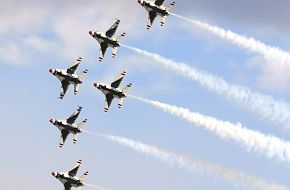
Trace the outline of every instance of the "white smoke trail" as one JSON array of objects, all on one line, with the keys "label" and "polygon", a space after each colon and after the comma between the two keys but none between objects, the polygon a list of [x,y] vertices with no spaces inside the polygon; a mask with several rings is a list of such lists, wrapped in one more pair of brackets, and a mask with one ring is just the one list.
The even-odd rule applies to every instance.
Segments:
[{"label": "white smoke trail", "polygon": [[167,163],[171,166],[175,164],[186,169],[190,171],[198,170],[213,174],[233,183],[237,183],[249,186],[250,187],[263,190],[287,190],[288,188],[283,186],[272,183],[267,182],[261,179],[257,178],[253,176],[249,176],[240,172],[224,167],[218,165],[212,164],[199,160],[194,160],[182,155],[178,155],[174,153],[164,150],[154,146],[145,144],[140,142],[121,137],[109,135],[98,133],[94,133],[87,131],[83,131],[87,133],[95,136],[104,138],[113,142],[130,148],[138,152],[146,154],[157,157],[162,161]]},{"label": "white smoke trail", "polygon": [[286,66],[290,66],[290,55],[288,52],[284,51],[277,47],[272,47],[265,44],[260,41],[253,39],[255,38],[250,38],[242,36],[231,31],[223,29],[219,27],[210,25],[206,23],[188,18],[186,17],[171,13],[171,15],[175,16],[176,17],[189,22],[216,35],[221,38],[229,41],[233,43],[234,44],[247,49],[252,52],[257,53],[261,55],[268,61],[277,64],[277,63],[282,64]]},{"label": "white smoke trail", "polygon": [[108,189],[98,186],[90,184],[84,183],[84,185],[98,190],[108,190]]},{"label": "white smoke trail", "polygon": [[239,123],[234,124],[227,121],[219,120],[215,118],[209,116],[205,116],[198,113],[192,112],[187,109],[166,104],[155,101],[133,96],[128,96],[153,106],[162,110],[185,120],[191,123],[204,128],[215,134],[220,137],[227,140],[232,140],[242,145],[251,151],[254,151],[267,156],[269,158],[277,158],[282,161],[290,162],[290,142],[284,141],[276,137],[264,134],[256,131],[250,130],[244,127]]},{"label": "white smoke trail", "polygon": [[287,103],[282,100],[276,100],[271,96],[253,92],[247,88],[228,83],[220,77],[212,75],[203,71],[190,67],[186,64],[173,61],[165,58],[157,54],[152,53],[133,47],[125,45],[121,45],[135,52],[149,57],[157,61],[162,66],[167,69],[171,70],[186,77],[190,79],[198,82],[201,86],[206,88],[215,93],[223,96],[238,103],[245,108],[257,114],[264,119],[277,123],[285,128],[289,128],[290,122],[290,107]]}]

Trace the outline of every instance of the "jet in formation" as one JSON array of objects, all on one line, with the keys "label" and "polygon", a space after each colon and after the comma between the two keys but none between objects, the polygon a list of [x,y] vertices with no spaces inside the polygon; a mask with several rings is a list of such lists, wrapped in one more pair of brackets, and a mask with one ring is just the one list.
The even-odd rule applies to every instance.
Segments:
[{"label": "jet in formation", "polygon": [[74,187],[75,188],[79,188],[79,189],[84,186],[84,181],[88,174],[87,170],[81,177],[76,177],[76,175],[82,162],[82,160],[79,160],[74,168],[68,172],[57,172],[53,171],[52,173],[52,177],[53,176],[59,180],[64,186],[64,190],[70,190]]},{"label": "jet in formation", "polygon": [[117,79],[110,84],[94,83],[94,87],[95,87],[101,91],[105,96],[106,97],[104,109],[105,112],[109,112],[108,111],[113,99],[116,98],[118,99],[118,107],[121,108],[123,103],[123,99],[125,98],[127,93],[129,89],[132,85],[131,83],[126,86],[123,88],[119,88],[120,85],[126,73],[124,70]]},{"label": "jet in formation", "polygon": [[70,84],[74,85],[74,94],[76,95],[78,91],[80,86],[83,82],[83,80],[88,71],[88,70],[83,71],[80,75],[75,74],[78,67],[82,60],[82,59],[80,56],[71,67],[67,69],[49,69],[49,72],[55,76],[60,80],[61,84],[61,88],[60,97],[58,98],[63,99],[64,97],[64,96],[66,93]]},{"label": "jet in formation", "polygon": [[114,59],[116,56],[117,50],[120,46],[120,43],[126,34],[127,33],[122,33],[119,37],[115,38],[114,36],[117,30],[120,23],[120,21],[118,18],[117,20],[105,33],[94,31],[89,31],[89,33],[92,37],[96,39],[100,45],[101,48],[100,49],[99,61],[101,62],[104,58],[105,53],[106,53],[108,47],[111,47],[112,49],[112,55]]},{"label": "jet in formation", "polygon": [[73,134],[73,142],[74,144],[77,142],[78,136],[82,131],[80,130],[83,128],[87,121],[87,119],[84,120],[78,124],[75,123],[82,109],[83,108],[79,106],[75,112],[67,119],[61,120],[54,119],[50,119],[50,122],[55,126],[61,131],[61,136],[60,140],[59,147],[62,148],[69,134]]},{"label": "jet in formation", "polygon": [[150,29],[154,21],[158,14],[161,18],[161,26],[164,26],[166,19],[167,15],[168,17],[170,13],[168,12],[174,7],[175,3],[176,2],[173,2],[167,6],[162,6],[165,0],[156,0],[155,2],[151,1],[142,0],[138,0],[138,3],[146,9],[149,14],[147,26],[147,29]]}]

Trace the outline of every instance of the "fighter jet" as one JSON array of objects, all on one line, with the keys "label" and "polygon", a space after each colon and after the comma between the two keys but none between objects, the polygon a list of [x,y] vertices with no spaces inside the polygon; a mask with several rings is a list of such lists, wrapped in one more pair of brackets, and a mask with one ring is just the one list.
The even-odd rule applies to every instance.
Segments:
[{"label": "fighter jet", "polygon": [[95,31],[89,31],[89,33],[92,37],[96,39],[100,45],[101,48],[100,49],[99,61],[101,62],[103,59],[105,54],[108,47],[111,47],[112,49],[112,55],[114,59],[116,56],[117,50],[120,45],[121,40],[123,39],[126,34],[127,33],[122,33],[119,37],[115,38],[114,36],[116,32],[119,25],[120,21],[118,18],[117,21],[105,32],[107,33],[103,33]]},{"label": "fighter jet", "polygon": [[154,21],[157,16],[157,15],[161,16],[161,26],[164,26],[166,19],[167,16],[169,15],[169,11],[174,7],[175,3],[176,2],[172,2],[170,5],[166,6],[162,6],[165,0],[156,0],[155,2],[143,0],[138,0],[138,3],[146,9],[149,14],[148,20],[147,29],[150,29]]},{"label": "fighter jet", "polygon": [[80,86],[83,82],[83,78],[84,78],[88,71],[87,69],[83,71],[80,75],[75,74],[76,71],[82,59],[80,56],[71,67],[67,69],[62,70],[60,69],[49,69],[49,72],[58,78],[61,82],[61,86],[60,99],[63,99],[65,95],[70,84],[74,85],[74,94],[76,95],[78,91]]},{"label": "fighter jet", "polygon": [[73,143],[75,144],[77,141],[79,133],[83,132],[80,130],[83,128],[87,121],[87,119],[84,120],[78,124],[75,123],[75,122],[79,115],[82,109],[83,108],[79,106],[75,112],[67,119],[62,120],[50,119],[50,122],[55,126],[61,131],[61,137],[59,145],[60,148],[62,148],[67,138],[70,133],[73,134]]},{"label": "fighter jet", "polygon": [[119,77],[113,82],[109,85],[110,84],[94,83],[93,85],[102,92],[105,96],[106,97],[104,109],[105,112],[109,112],[108,111],[113,99],[116,98],[118,99],[118,107],[121,108],[123,103],[123,98],[125,98],[128,91],[128,90],[132,85],[131,83],[126,86],[123,88],[119,88],[120,85],[126,73],[124,70]]},{"label": "fighter jet", "polygon": [[87,170],[81,177],[76,177],[76,175],[82,162],[82,160],[79,160],[74,168],[68,172],[57,172],[53,171],[52,173],[52,177],[53,176],[59,180],[64,186],[64,190],[71,190],[72,187],[82,189],[80,188],[84,186],[84,181],[88,174]]}]

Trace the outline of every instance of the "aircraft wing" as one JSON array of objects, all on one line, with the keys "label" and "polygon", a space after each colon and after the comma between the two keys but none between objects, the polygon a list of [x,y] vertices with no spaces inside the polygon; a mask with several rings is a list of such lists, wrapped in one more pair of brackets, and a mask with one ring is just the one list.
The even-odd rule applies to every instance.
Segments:
[{"label": "aircraft wing", "polygon": [[123,71],[120,75],[115,81],[111,83],[111,87],[116,88],[118,88],[120,85],[123,79],[126,74],[126,71]]},{"label": "aircraft wing", "polygon": [[80,56],[71,67],[67,69],[67,73],[72,74],[74,74],[76,71],[79,65],[82,60],[82,59]]},{"label": "aircraft wing", "polygon": [[75,122],[79,115],[82,109],[83,108],[79,106],[75,112],[67,119],[67,123],[71,124],[75,123]]},{"label": "aircraft wing", "polygon": [[106,112],[108,112],[110,106],[114,97],[112,96],[114,95],[108,94],[107,93],[106,98],[104,110]]},{"label": "aircraft wing", "polygon": [[70,133],[66,130],[62,130],[61,133],[61,137],[59,145],[59,146],[61,149],[64,144],[69,134]]},{"label": "aircraft wing", "polygon": [[60,99],[64,99],[63,98],[66,93],[69,86],[69,82],[65,81],[67,80],[62,80],[64,81],[61,81],[61,86]]},{"label": "aircraft wing", "polygon": [[119,25],[120,21],[118,18],[117,21],[111,26],[109,30],[107,30],[106,35],[111,38],[116,32],[117,29]]},{"label": "aircraft wing", "polygon": [[147,26],[147,29],[149,29],[152,25],[157,15],[157,13],[153,11],[150,11],[149,14]]},{"label": "aircraft wing", "polygon": [[99,61],[102,61],[106,52],[107,48],[108,48],[108,44],[104,42],[103,42],[99,45],[101,46],[99,58]]},{"label": "aircraft wing", "polygon": [[66,182],[64,185],[64,190],[71,190],[72,187],[70,183]]},{"label": "aircraft wing", "polygon": [[164,3],[165,0],[156,0],[155,3],[155,5],[160,6]]},{"label": "aircraft wing", "polygon": [[82,162],[82,160],[79,160],[77,163],[77,164],[73,169],[68,172],[68,175],[72,177],[75,177],[77,173]]}]

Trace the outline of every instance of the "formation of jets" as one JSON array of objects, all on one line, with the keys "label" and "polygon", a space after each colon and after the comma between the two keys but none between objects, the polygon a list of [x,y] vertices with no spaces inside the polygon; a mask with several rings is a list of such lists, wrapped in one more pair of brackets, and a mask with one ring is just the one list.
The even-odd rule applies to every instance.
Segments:
[{"label": "formation of jets", "polygon": [[[79,74],[75,74],[82,60],[80,56],[68,69],[49,69],[49,72],[58,78],[61,83],[61,87],[59,99],[63,99],[70,85],[74,85],[74,95],[76,95],[88,71],[87,69]],[[98,83],[94,83],[93,86],[102,92],[105,96],[104,112],[108,112],[111,104],[114,98],[118,99],[118,108],[122,108],[123,101],[127,94],[129,89],[132,85],[132,82],[120,89],[120,85],[126,74],[124,70],[112,83],[108,84]],[[123,32],[119,37],[114,37],[120,23],[118,18],[109,29],[105,33],[94,31],[89,31],[89,35],[93,37],[100,45],[99,61],[101,62],[104,58],[106,52],[109,47],[112,48],[112,55],[115,59],[118,48],[122,45],[120,43],[127,33]],[[61,133],[59,147],[62,148],[69,134],[73,134],[73,142],[74,144],[78,141],[78,136],[81,132],[87,121],[87,118],[77,124],[76,121],[82,109],[83,108],[79,106],[75,112],[67,119],[49,119],[50,123],[57,127]],[[138,3],[144,7],[149,13],[147,28],[149,30],[157,16],[161,16],[161,26],[164,26],[167,16],[171,14],[169,12],[175,4],[175,2],[173,2],[167,6],[163,4],[165,0],[156,0],[155,2],[143,0],[138,0]],[[52,172],[52,176],[58,179],[64,186],[64,190],[70,190],[73,188],[77,188],[81,189],[84,185],[84,181],[89,172],[85,172],[81,177],[77,177],[76,175],[83,160],[79,160],[74,168],[68,172]]]}]

